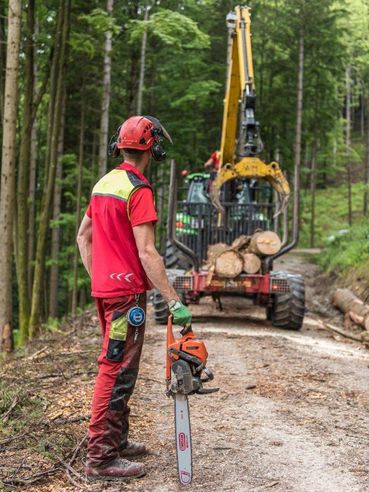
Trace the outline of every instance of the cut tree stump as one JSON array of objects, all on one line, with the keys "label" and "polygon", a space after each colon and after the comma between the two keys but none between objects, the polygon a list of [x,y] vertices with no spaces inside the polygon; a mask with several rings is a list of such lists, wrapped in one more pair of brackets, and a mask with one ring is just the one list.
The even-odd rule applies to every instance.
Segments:
[{"label": "cut tree stump", "polygon": [[369,306],[367,305],[352,292],[348,289],[337,289],[333,295],[332,302],[339,310],[345,314],[345,320],[346,324],[350,324],[352,322],[363,327],[369,332]]},{"label": "cut tree stump", "polygon": [[249,274],[253,274],[258,273],[261,267],[261,262],[260,258],[256,255],[252,253],[244,253],[242,254],[243,260],[243,271]]},{"label": "cut tree stump", "polygon": [[279,252],[281,248],[281,240],[275,232],[271,231],[256,232],[251,238],[250,244],[247,250],[249,253],[253,253],[259,256],[266,256],[275,254]]},{"label": "cut tree stump", "polygon": [[215,267],[214,271],[219,277],[228,278],[234,278],[238,276],[242,272],[244,263],[242,255],[235,251],[230,250],[224,252],[217,257],[215,261]]}]

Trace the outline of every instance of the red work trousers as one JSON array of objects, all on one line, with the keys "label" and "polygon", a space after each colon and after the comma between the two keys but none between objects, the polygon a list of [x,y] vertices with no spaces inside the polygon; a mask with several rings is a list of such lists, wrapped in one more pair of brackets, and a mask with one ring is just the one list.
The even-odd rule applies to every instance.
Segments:
[{"label": "red work trousers", "polygon": [[137,304],[146,311],[146,292],[138,295],[131,295],[107,299],[97,298],[96,302],[103,335],[103,344],[101,353],[98,359],[99,368],[94,391],[92,406],[92,413],[89,428],[89,433],[87,460],[90,465],[95,466],[104,465],[117,457],[119,453],[119,448],[127,443],[129,424],[129,411],[128,402],[133,392],[138,374],[139,364],[144,339],[145,323],[136,328],[129,324],[126,315],[128,310]]}]

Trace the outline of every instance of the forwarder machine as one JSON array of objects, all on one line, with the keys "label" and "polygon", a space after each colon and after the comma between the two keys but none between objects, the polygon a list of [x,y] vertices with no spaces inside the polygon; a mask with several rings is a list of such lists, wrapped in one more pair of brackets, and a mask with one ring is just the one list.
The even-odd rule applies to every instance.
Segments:
[{"label": "forwarder machine", "polygon": [[[266,163],[259,157],[263,150],[259,126],[255,118],[256,98],[252,54],[249,7],[238,7],[227,15],[228,38],[227,77],[220,150],[222,163],[216,177],[212,182],[204,173],[194,173],[187,181],[189,185],[186,199],[177,202],[177,172],[175,162],[171,163],[167,248],[164,256],[168,273],[176,289],[186,304],[198,303],[203,296],[212,296],[220,308],[222,296],[241,296],[252,299],[254,304],[265,307],[267,317],[275,327],[298,330],[302,327],[305,308],[304,281],[303,276],[281,271],[273,271],[274,260],[292,249],[298,241],[299,182],[295,175],[291,238],[289,232],[287,208],[290,191],[289,185],[277,162]],[[220,278],[215,275],[208,282],[208,272],[205,264],[209,245],[221,242],[229,245],[241,235],[250,235],[259,230],[273,230],[283,235],[282,247],[278,253],[262,258],[261,270],[255,274],[241,274],[234,279]],[[154,295],[154,308],[156,323],[167,323],[168,313],[166,303],[157,291]]]}]

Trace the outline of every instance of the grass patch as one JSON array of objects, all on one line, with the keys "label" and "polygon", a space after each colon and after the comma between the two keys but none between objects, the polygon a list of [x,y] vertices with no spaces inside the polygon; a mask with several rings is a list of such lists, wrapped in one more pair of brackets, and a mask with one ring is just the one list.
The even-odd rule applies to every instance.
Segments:
[{"label": "grass patch", "polygon": [[1,421],[0,429],[0,433],[7,436],[21,431],[33,425],[42,421],[45,400],[37,395],[28,393],[25,388],[5,381],[0,381],[0,417],[6,415],[7,417]]},{"label": "grass patch", "polygon": [[352,269],[357,269],[360,278],[369,280],[369,270],[367,267],[369,260],[369,218],[363,218],[359,220],[349,229],[347,234],[336,238],[324,248],[323,252],[316,258],[318,262],[328,273],[345,274]]},{"label": "grass patch", "polygon": [[[341,186],[317,190],[316,199],[315,243],[315,247],[325,247],[328,243],[329,236],[335,236],[340,230],[349,229],[348,218],[347,187],[346,184]],[[301,201],[301,213],[300,247],[308,247],[310,243],[311,192],[302,192]],[[354,183],[352,186],[352,202],[353,216],[355,220],[361,219],[363,211],[363,195],[365,187],[364,183]]]}]

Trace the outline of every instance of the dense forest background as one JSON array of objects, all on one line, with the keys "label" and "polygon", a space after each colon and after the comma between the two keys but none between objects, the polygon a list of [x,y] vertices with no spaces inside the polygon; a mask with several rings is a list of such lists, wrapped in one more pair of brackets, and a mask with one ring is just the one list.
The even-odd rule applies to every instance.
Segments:
[{"label": "dense forest background", "polygon": [[[0,228],[2,239],[0,246],[0,324],[3,351],[11,348],[11,330],[18,345],[39,332],[45,322],[72,313],[89,303],[89,280],[79,260],[75,242],[77,228],[88,202],[91,188],[101,174],[118,164],[107,157],[107,145],[110,137],[125,118],[136,113],[156,115],[173,136],[174,144],[169,150],[169,158],[175,158],[181,169],[198,170],[219,145],[226,67],[227,33],[225,16],[238,2],[227,0],[45,0],[0,0],[0,108],[2,149],[0,203]],[[253,43],[257,97],[257,115],[261,124],[265,161],[278,160],[291,179],[295,157],[298,75],[303,83],[301,150],[302,222],[301,245],[322,246],[333,222],[337,230],[347,227],[368,215],[369,144],[369,2],[364,0],[255,0],[251,2]],[[167,202],[168,165],[152,165],[150,172],[162,221],[158,230],[158,244],[162,243]]]}]

